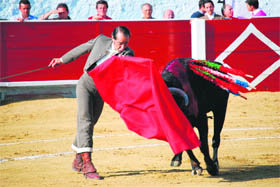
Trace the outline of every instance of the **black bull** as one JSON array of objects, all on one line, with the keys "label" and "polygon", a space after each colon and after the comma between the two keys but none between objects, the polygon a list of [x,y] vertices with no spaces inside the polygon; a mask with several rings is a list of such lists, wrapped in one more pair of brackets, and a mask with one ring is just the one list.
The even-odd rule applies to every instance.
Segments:
[{"label": "black bull", "polygon": [[[211,175],[216,175],[219,173],[218,154],[218,150],[220,143],[220,134],[224,123],[229,93],[222,89],[191,71],[188,65],[188,61],[192,58],[179,58],[169,62],[163,71],[162,76],[167,86],[181,89],[186,93],[189,99],[189,103],[186,107],[184,97],[173,92],[172,94],[177,104],[193,126],[197,128],[198,130],[201,143],[200,149],[204,156],[204,158],[207,168],[208,173]],[[213,112],[214,120],[214,134],[212,140],[213,154],[213,158],[210,157],[208,145],[208,124],[207,113],[211,111]],[[186,151],[189,156],[191,161],[192,173],[200,175],[203,172],[199,162],[191,150]],[[173,157],[171,162],[171,166],[181,166],[182,154],[181,152]]]}]

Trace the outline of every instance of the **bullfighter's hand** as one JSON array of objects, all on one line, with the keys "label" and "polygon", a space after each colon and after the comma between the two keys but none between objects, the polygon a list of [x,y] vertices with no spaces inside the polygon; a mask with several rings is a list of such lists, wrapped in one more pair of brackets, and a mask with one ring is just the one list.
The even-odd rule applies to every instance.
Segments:
[{"label": "bullfighter's hand", "polygon": [[54,68],[54,67],[59,65],[64,63],[62,62],[61,58],[53,58],[48,66]]}]

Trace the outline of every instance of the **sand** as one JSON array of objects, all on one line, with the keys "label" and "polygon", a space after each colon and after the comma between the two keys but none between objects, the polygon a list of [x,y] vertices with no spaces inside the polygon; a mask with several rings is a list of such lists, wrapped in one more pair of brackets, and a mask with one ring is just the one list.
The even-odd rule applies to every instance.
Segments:
[{"label": "sand", "polygon": [[[170,167],[170,161],[173,154],[168,144],[162,141],[145,139],[128,130],[119,115],[107,105],[105,105],[102,115],[95,129],[93,160],[99,174],[105,178],[99,181],[85,179],[83,175],[72,171],[71,166],[74,155],[71,146],[76,131],[76,98],[43,98],[2,103],[0,107],[0,186],[98,186],[210,186],[280,186],[280,142],[280,92],[257,92],[255,93],[247,93],[248,101],[236,96],[230,96],[226,119],[222,133],[222,139],[219,151],[220,175],[214,177],[209,175],[206,170],[202,155],[199,149],[194,150],[204,169],[202,176],[192,176],[190,163],[186,154],[183,155],[183,164],[179,167]],[[213,120],[209,119],[209,143],[213,133]]]}]

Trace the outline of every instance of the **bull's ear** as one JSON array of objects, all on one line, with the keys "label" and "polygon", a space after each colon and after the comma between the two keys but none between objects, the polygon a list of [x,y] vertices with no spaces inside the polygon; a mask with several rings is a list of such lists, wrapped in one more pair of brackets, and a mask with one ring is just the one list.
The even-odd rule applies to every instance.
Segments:
[{"label": "bull's ear", "polygon": [[176,95],[182,97],[184,100],[184,104],[186,108],[189,104],[189,98],[187,94],[181,89],[173,87],[170,87],[168,88],[172,95]]}]

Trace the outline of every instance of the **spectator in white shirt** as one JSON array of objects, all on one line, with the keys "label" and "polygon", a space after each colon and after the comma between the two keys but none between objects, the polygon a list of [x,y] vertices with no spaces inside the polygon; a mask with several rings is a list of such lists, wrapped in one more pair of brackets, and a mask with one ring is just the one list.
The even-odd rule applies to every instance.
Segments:
[{"label": "spectator in white shirt", "polygon": [[11,18],[11,20],[16,20],[20,22],[22,22],[26,20],[37,20],[38,18],[38,17],[30,15],[31,4],[30,4],[29,0],[20,0],[19,5],[19,11],[22,13],[18,15]]}]

